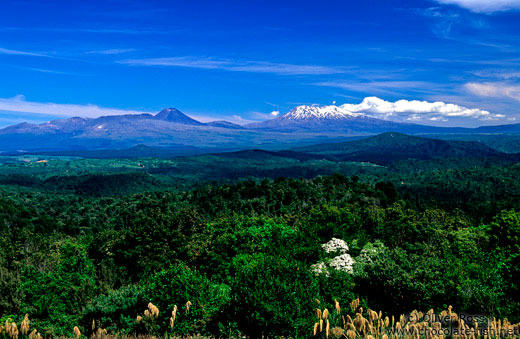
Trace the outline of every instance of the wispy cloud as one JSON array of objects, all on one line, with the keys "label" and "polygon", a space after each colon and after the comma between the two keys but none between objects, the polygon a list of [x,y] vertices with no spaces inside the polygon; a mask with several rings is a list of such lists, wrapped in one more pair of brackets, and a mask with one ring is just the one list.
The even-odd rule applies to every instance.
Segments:
[{"label": "wispy cloud", "polygon": [[237,72],[268,73],[282,75],[323,75],[344,73],[344,70],[334,67],[315,65],[304,65],[277,63],[258,61],[240,61],[228,59],[219,59],[200,57],[169,57],[165,58],[131,59],[118,61],[118,63],[136,66],[160,66],[181,67],[203,69],[213,69]]},{"label": "wispy cloud", "polygon": [[0,98],[0,111],[21,112],[26,113],[49,114],[56,116],[69,117],[76,116],[93,118],[105,115],[113,115],[132,114],[143,113],[139,111],[101,107],[101,106],[90,104],[85,105],[48,103],[26,101],[25,96],[19,95],[12,98]]},{"label": "wispy cloud", "polygon": [[118,61],[118,63],[130,65],[135,66],[169,66],[206,69],[224,69],[228,67],[232,67],[234,63],[230,60],[217,60],[209,58],[178,57],[170,57],[168,58],[161,58],[139,59],[134,59],[122,60]]},{"label": "wispy cloud", "polygon": [[378,81],[368,82],[346,81],[326,81],[324,82],[319,82],[312,84],[318,86],[338,88],[361,93],[368,94],[378,94],[397,95],[406,92],[431,93],[435,92],[434,88],[440,86],[429,82],[419,81]]},{"label": "wispy cloud", "polygon": [[[205,122],[220,121],[225,121],[240,125],[244,125],[249,123],[258,122],[258,120],[253,120],[245,118],[239,115],[233,115],[215,116],[207,115],[191,114],[187,114],[187,115],[196,120],[202,122],[207,123]],[[261,119],[264,120],[266,119]]]},{"label": "wispy cloud", "polygon": [[484,97],[501,98],[506,98],[515,100],[520,102],[520,85],[501,82],[484,82],[482,83],[473,82],[465,84],[465,88],[471,93],[475,95]]},{"label": "wispy cloud", "polygon": [[489,14],[502,11],[515,10],[520,10],[520,0],[435,0],[441,4],[447,4],[456,5],[474,12],[479,13],[484,13]]},{"label": "wispy cloud", "polygon": [[57,74],[62,75],[76,75],[78,74],[66,72],[54,70],[44,69],[39,68],[23,67],[19,67],[19,68],[31,71],[33,71],[41,73]]},{"label": "wispy cloud", "polygon": [[17,50],[2,48],[0,48],[0,54],[9,55],[29,56],[44,57],[51,57],[51,56],[46,54],[34,52],[32,52]]},{"label": "wispy cloud", "polygon": [[137,50],[132,48],[128,48],[126,49],[110,49],[91,51],[85,53],[87,54],[91,54],[110,55],[115,55],[133,52]]},{"label": "wispy cloud", "polygon": [[496,70],[485,70],[473,71],[472,74],[479,77],[483,78],[487,78],[500,79],[507,80],[520,79],[520,71],[512,69],[508,70],[498,70],[494,69]]},{"label": "wispy cloud", "polygon": [[417,57],[399,56],[395,56],[394,59],[411,60],[424,62],[437,63],[448,63],[452,64],[457,63],[463,64],[474,65],[502,67],[515,67],[520,66],[520,58],[513,58],[491,59],[470,59],[448,58],[441,58],[437,57],[425,58]]},{"label": "wispy cloud", "polygon": [[66,28],[46,27],[0,27],[0,31],[25,31],[44,32],[67,33],[82,33],[105,34],[139,35],[160,35],[178,33],[183,30],[174,30],[160,29],[144,28],[140,29],[130,28],[112,28],[108,27],[102,28],[92,28],[70,27]]},{"label": "wispy cloud", "polygon": [[[507,53],[514,53],[518,52],[518,47],[516,41],[516,37],[504,34],[496,35],[489,35],[488,32],[494,29],[488,18],[478,14],[461,11],[455,8],[451,8],[446,6],[438,6],[425,9],[419,9],[414,12],[432,19],[431,31],[437,38],[454,41],[459,44],[489,47]],[[491,0],[486,3],[496,3]]]}]

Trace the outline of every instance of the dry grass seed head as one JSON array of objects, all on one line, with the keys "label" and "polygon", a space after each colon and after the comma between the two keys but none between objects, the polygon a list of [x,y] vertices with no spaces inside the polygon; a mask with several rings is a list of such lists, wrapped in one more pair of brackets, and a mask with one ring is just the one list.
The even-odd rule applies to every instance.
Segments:
[{"label": "dry grass seed head", "polygon": [[368,333],[373,334],[375,332],[373,327],[372,324],[368,323],[367,322],[366,328]]},{"label": "dry grass seed head", "polygon": [[350,305],[351,308],[354,313],[358,307],[360,302],[359,299],[360,298],[353,300]]},{"label": "dry grass seed head", "polygon": [[77,338],[79,338],[81,335],[81,333],[78,327],[76,326],[74,326],[73,330]]},{"label": "dry grass seed head", "polygon": [[170,327],[173,328],[174,326],[175,321],[176,317],[177,309],[177,305],[174,305],[174,307],[172,311],[172,315],[170,319]]},{"label": "dry grass seed head", "polygon": [[15,339],[18,338],[19,332],[17,325],[15,322],[12,322],[10,326],[11,327],[10,332],[10,334],[11,338]]},{"label": "dry grass seed head", "polygon": [[357,336],[356,332],[352,330],[347,330],[346,337],[350,339],[355,339]]},{"label": "dry grass seed head", "polygon": [[327,339],[329,337],[330,325],[329,319],[327,319],[326,322],[326,335]]},{"label": "dry grass seed head", "polygon": [[313,330],[313,336],[316,336],[318,329],[319,324],[317,321],[314,325]]},{"label": "dry grass seed head", "polygon": [[331,332],[332,337],[337,338],[339,338],[343,336],[344,330],[342,328],[338,327],[334,327],[330,332]]},{"label": "dry grass seed head", "polygon": [[22,322],[20,327],[20,331],[22,335],[27,335],[28,332],[29,334],[29,323],[30,323],[28,314],[26,314]]},{"label": "dry grass seed head", "polygon": [[322,317],[323,319],[327,319],[329,314],[328,308],[327,310],[326,308],[323,312]]},{"label": "dry grass seed head", "polygon": [[369,320],[373,322],[373,321],[378,319],[378,313],[374,311],[369,309],[370,310],[367,310],[368,315],[369,319]]},{"label": "dry grass seed head", "polygon": [[355,318],[353,321],[354,325],[359,332],[363,332],[365,328],[365,320],[361,314],[359,313],[357,313]]},{"label": "dry grass seed head", "polygon": [[148,305],[149,315],[150,316],[154,318],[157,318],[159,315],[159,309],[154,305],[150,302]]},{"label": "dry grass seed head", "polygon": [[349,316],[351,315],[347,315],[346,320],[346,322],[352,324],[353,322],[351,317]]}]

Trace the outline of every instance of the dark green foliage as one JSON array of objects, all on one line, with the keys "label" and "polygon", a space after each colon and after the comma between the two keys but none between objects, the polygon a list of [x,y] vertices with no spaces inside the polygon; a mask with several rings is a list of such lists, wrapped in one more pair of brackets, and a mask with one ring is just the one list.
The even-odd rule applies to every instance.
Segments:
[{"label": "dark green foliage", "polygon": [[313,325],[313,312],[314,300],[319,297],[319,286],[317,277],[298,261],[259,254],[237,256],[233,262],[234,278],[232,287],[236,298],[233,307],[233,313],[236,317],[239,327],[246,334],[252,337],[258,338],[262,336],[279,335],[300,337],[305,335]]},{"label": "dark green foliage", "polygon": [[[235,156],[204,156],[186,159],[93,160],[77,159],[54,159],[47,164],[6,160],[0,169],[0,317],[11,315],[20,320],[26,312],[41,333],[71,335],[75,325],[88,335],[92,325],[114,332],[188,335],[196,333],[224,337],[236,334],[309,337],[317,299],[331,310],[336,299],[345,309],[352,298],[361,297],[363,305],[395,314],[413,310],[442,309],[451,303],[456,311],[502,316],[517,322],[520,309],[520,259],[519,165],[472,159],[405,160],[388,166],[286,158],[282,154],[262,153],[262,160],[248,153]],[[355,262],[353,273],[329,269],[328,274],[316,274],[312,265],[332,259],[336,254],[326,253],[321,246],[333,238],[344,239]],[[145,311],[150,301],[160,309],[159,318],[138,323],[134,320]],[[174,304],[179,308],[173,332],[168,325]],[[193,303],[188,314],[185,302]],[[248,176],[251,180],[228,180]]]},{"label": "dark green foliage", "polygon": [[[174,333],[184,335],[195,333],[220,335],[230,334],[223,331],[228,327],[226,323],[233,320],[225,314],[230,307],[231,295],[230,287],[225,284],[217,284],[212,282],[202,274],[184,265],[175,265],[144,279],[142,283],[146,300],[157,306],[160,311],[155,330],[160,333],[173,332],[169,327],[169,319],[176,304],[178,308]],[[146,307],[145,303],[140,313],[142,314]],[[191,305],[187,307],[189,301]]]},{"label": "dark green foliage", "polygon": [[85,305],[95,294],[96,290],[95,269],[91,259],[89,259],[83,245],[68,240],[59,243],[50,255],[50,259],[38,266],[28,265],[23,268],[19,288],[23,297],[21,305],[21,314],[31,314],[41,332],[52,335],[70,333]]},{"label": "dark green foliage", "polygon": [[123,333],[134,333],[137,329],[137,325],[135,321],[136,314],[141,313],[147,303],[140,286],[130,284],[117,290],[111,290],[104,294],[97,296],[87,304],[81,315],[81,319],[83,327],[86,333],[92,332],[92,323],[94,322],[96,328],[104,328],[110,331],[119,331]]}]

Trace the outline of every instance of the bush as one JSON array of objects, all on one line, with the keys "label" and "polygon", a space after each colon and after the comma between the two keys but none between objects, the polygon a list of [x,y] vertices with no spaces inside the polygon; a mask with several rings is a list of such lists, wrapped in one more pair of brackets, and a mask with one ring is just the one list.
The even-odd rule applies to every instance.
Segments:
[{"label": "bush", "polygon": [[141,312],[146,302],[143,296],[142,289],[137,285],[128,285],[116,290],[107,292],[107,294],[98,296],[87,305],[82,314],[82,322],[83,328],[90,330],[94,321],[96,328],[103,328],[111,332],[119,332],[123,334],[135,333],[137,330],[135,319],[137,314]]},{"label": "bush", "polygon": [[[212,282],[204,275],[184,265],[174,265],[147,278],[142,282],[144,299],[148,302],[152,302],[159,310],[159,316],[152,329],[153,332],[162,334],[168,331],[183,336],[196,333],[220,336],[219,332],[225,321],[226,310],[229,306],[230,300],[230,287],[224,284],[216,284]],[[169,328],[169,319],[175,304],[178,308],[173,331]],[[141,314],[146,309],[146,304],[142,304]]]},{"label": "bush", "polygon": [[261,254],[239,255],[232,261],[235,274],[233,285],[233,314],[238,323],[239,327],[247,335],[252,337],[283,336],[299,337],[307,333],[313,324],[313,319],[309,316],[312,312],[315,299],[319,297],[318,277],[299,262],[295,260],[270,256]]},{"label": "bush", "polygon": [[70,240],[64,240],[52,255],[55,266],[48,270],[29,265],[24,268],[21,279],[20,288],[23,299],[21,308],[22,314],[29,313],[42,334],[55,335],[68,335],[72,334],[73,327],[78,324],[79,316],[84,306],[96,292],[96,285],[94,265],[87,255],[86,246],[74,242]]}]

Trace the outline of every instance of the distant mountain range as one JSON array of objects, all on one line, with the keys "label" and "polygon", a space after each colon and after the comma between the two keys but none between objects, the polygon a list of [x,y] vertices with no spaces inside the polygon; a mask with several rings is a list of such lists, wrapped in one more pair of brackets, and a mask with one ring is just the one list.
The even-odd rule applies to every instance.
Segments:
[{"label": "distant mountain range", "polygon": [[90,150],[109,150],[126,149],[141,145],[174,149],[181,153],[197,153],[226,150],[237,150],[255,147],[273,150],[289,148],[299,145],[309,145],[319,143],[340,141],[353,136],[365,136],[387,132],[398,132],[410,134],[420,134],[435,133],[440,134],[503,133],[520,134],[520,124],[483,127],[473,129],[465,128],[446,128],[394,122],[374,118],[364,114],[348,112],[337,106],[299,106],[284,115],[265,121],[242,126],[225,121],[218,121],[203,123],[191,118],[175,108],[167,108],[154,115],[148,114],[105,116],[93,119],[77,117],[52,121],[38,125],[25,123],[10,126],[0,130],[0,151],[5,152],[21,151],[28,152]]},{"label": "distant mountain range", "polygon": [[[171,148],[163,148],[140,145],[126,149],[114,150],[79,150],[44,152],[35,152],[40,155],[71,156],[102,159],[109,158],[144,158],[148,157],[161,158],[172,158],[178,156],[192,156],[197,160],[199,156],[229,159],[230,167],[232,167],[233,161],[260,161],[264,162],[273,161],[279,162],[288,159],[301,161],[324,160],[336,162],[350,161],[357,162],[366,162],[381,165],[389,165],[402,160],[416,160],[453,159],[458,163],[463,159],[473,159],[477,161],[497,161],[502,164],[520,162],[520,154],[513,154],[501,152],[476,141],[443,140],[412,136],[394,132],[389,132],[346,142],[334,143],[327,143],[276,151],[257,149],[248,149],[237,151],[213,153],[199,149]],[[201,161],[212,161],[199,159]]]}]

